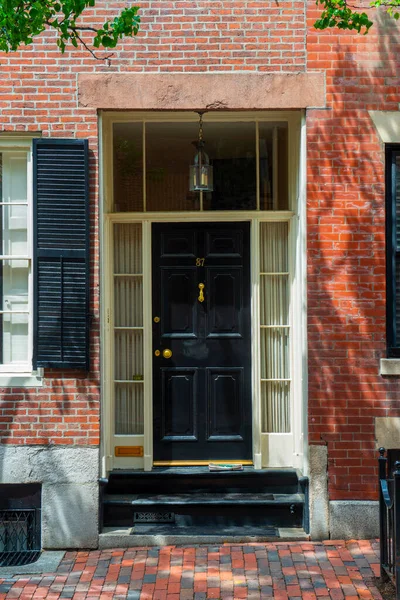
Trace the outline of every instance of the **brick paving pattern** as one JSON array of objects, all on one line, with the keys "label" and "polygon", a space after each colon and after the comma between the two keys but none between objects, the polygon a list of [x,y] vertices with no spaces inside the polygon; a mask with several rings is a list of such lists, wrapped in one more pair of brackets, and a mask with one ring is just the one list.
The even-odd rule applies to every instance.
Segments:
[{"label": "brick paving pattern", "polygon": [[71,599],[76,600],[162,600],[251,599],[268,598],[302,600],[344,599],[349,600],[376,598],[382,599],[373,580],[379,573],[378,543],[374,541],[335,541],[319,543],[272,543],[228,544],[213,546],[203,546],[121,549],[103,551],[67,552],[56,573],[0,579],[0,599],[41,600]]}]

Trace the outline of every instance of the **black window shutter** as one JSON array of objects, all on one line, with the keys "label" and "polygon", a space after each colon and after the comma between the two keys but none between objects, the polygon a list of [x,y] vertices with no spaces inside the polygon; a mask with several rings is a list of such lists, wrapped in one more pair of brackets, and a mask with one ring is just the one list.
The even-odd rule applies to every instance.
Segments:
[{"label": "black window shutter", "polygon": [[33,153],[34,197],[34,368],[45,367],[89,370],[89,221],[88,144],[87,140],[63,139],[34,139]]}]

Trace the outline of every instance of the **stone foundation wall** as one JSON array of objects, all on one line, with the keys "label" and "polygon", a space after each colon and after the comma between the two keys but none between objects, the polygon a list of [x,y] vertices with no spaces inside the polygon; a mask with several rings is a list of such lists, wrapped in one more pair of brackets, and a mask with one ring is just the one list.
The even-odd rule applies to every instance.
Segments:
[{"label": "stone foundation wall", "polygon": [[18,484],[25,483],[42,483],[42,545],[43,549],[74,548],[96,548],[98,544],[98,535],[99,503],[98,499],[99,455],[97,448],[64,447],[58,446],[37,446],[28,447],[0,446],[0,483]]}]

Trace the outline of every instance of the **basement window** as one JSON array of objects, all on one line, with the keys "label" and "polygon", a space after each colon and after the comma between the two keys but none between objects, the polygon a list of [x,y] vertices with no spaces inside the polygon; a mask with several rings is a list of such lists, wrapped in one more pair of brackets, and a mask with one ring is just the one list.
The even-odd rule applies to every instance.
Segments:
[{"label": "basement window", "polygon": [[0,486],[0,567],[25,565],[34,562],[39,558],[41,549],[41,484],[6,484]]}]

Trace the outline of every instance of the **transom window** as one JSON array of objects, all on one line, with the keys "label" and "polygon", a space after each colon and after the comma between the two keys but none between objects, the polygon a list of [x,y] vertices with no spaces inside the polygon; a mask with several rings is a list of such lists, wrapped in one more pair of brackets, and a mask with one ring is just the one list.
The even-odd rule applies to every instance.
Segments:
[{"label": "transom window", "polygon": [[28,158],[27,152],[21,151],[4,151],[0,150],[0,190],[1,208],[0,217],[1,221],[0,230],[1,241],[0,254],[0,296],[1,300],[0,321],[0,372],[30,371],[31,367],[30,302],[29,297],[31,265],[31,249],[30,236],[28,230],[29,212],[27,172]]},{"label": "transom window", "polygon": [[288,178],[288,122],[267,122],[249,121],[225,122],[209,121],[205,118],[203,133],[205,143],[204,150],[208,154],[213,170],[213,192],[190,192],[189,172],[196,153],[195,143],[198,138],[198,121],[188,122],[118,122],[113,124],[113,212],[199,211],[250,210],[285,210],[289,209]]}]

